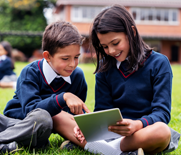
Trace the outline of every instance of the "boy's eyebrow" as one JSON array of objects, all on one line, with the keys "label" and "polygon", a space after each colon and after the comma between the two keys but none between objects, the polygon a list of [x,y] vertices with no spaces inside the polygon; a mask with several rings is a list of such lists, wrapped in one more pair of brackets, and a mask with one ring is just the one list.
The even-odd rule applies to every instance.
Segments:
[{"label": "boy's eyebrow", "polygon": [[81,54],[80,53],[75,56],[80,56]]},{"label": "boy's eyebrow", "polygon": [[[69,57],[73,55],[71,55],[62,55],[62,57]],[[82,54],[78,53],[80,54],[74,55],[76,56],[80,56]]]}]

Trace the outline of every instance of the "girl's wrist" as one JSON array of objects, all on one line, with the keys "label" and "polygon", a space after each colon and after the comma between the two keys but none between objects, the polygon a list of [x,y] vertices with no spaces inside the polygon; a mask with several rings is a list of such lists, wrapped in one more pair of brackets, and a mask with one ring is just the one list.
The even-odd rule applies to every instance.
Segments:
[{"label": "girl's wrist", "polygon": [[143,124],[140,120],[136,120],[136,127],[137,131],[143,128]]}]

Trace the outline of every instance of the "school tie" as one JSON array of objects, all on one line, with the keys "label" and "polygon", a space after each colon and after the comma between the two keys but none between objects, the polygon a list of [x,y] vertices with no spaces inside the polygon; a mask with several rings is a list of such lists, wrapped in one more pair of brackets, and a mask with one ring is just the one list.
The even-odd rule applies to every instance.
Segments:
[{"label": "school tie", "polygon": [[63,78],[62,77],[58,77],[57,79],[57,77],[51,82],[50,86],[51,84],[51,86],[54,90],[58,90],[64,83],[65,82]]},{"label": "school tie", "polygon": [[125,74],[126,74],[130,71],[131,67],[129,67],[129,61],[127,60],[125,60],[121,62],[120,67],[119,67],[121,71]]}]

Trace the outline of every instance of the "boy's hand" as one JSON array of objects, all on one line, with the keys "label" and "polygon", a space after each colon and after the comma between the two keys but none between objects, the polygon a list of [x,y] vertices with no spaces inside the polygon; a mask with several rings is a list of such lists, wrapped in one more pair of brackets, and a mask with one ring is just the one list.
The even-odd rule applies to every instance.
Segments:
[{"label": "boy's hand", "polygon": [[141,129],[142,127],[143,129],[143,125],[141,121],[139,120],[123,119],[122,121],[118,121],[116,125],[109,126],[108,129],[110,131],[114,132],[123,136],[130,136],[135,132]]},{"label": "boy's hand", "polygon": [[86,106],[84,102],[78,97],[75,95],[71,93],[64,93],[63,97],[67,105],[70,109],[71,112],[75,114],[83,114],[83,110],[84,108],[85,112],[90,113],[90,111]]},{"label": "boy's hand", "polygon": [[78,126],[75,126],[74,129],[74,135],[79,142],[80,140],[80,143],[83,143],[85,140],[85,138],[83,134]]}]

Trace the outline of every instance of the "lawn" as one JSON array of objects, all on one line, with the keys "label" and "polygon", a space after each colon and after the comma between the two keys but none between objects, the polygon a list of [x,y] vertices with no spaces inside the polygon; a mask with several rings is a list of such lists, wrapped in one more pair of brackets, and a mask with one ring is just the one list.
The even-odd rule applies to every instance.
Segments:
[{"label": "lawn", "polygon": [[[170,121],[169,126],[181,133],[181,94],[181,66],[179,65],[172,65],[173,75],[172,99],[171,123]],[[16,153],[15,154],[15,155],[24,154],[28,155],[33,154],[31,155],[38,154],[47,154],[56,155],[60,154],[67,155],[76,155],[74,154],[81,155],[79,154],[86,155],[84,154],[88,155],[91,153],[80,150],[77,149],[69,152],[66,150],[61,151],[59,148],[63,140],[60,136],[56,134],[52,134],[50,137],[50,145],[47,149],[43,150],[30,150],[27,148],[21,148],[22,150]],[[78,66],[83,69],[88,86],[88,90],[86,104],[88,108],[92,111],[93,111],[94,105],[94,92],[95,78],[93,73],[95,69],[95,68],[94,64],[81,64]],[[5,106],[8,100],[10,100],[14,94],[14,90],[10,89],[1,89],[0,87],[0,96],[1,100],[0,107],[0,113],[2,114]],[[15,66],[16,67],[15,72],[19,75],[23,67],[28,63],[17,62],[16,61]],[[167,155],[176,155],[180,154],[181,150],[181,141],[176,151],[172,152]]]}]

